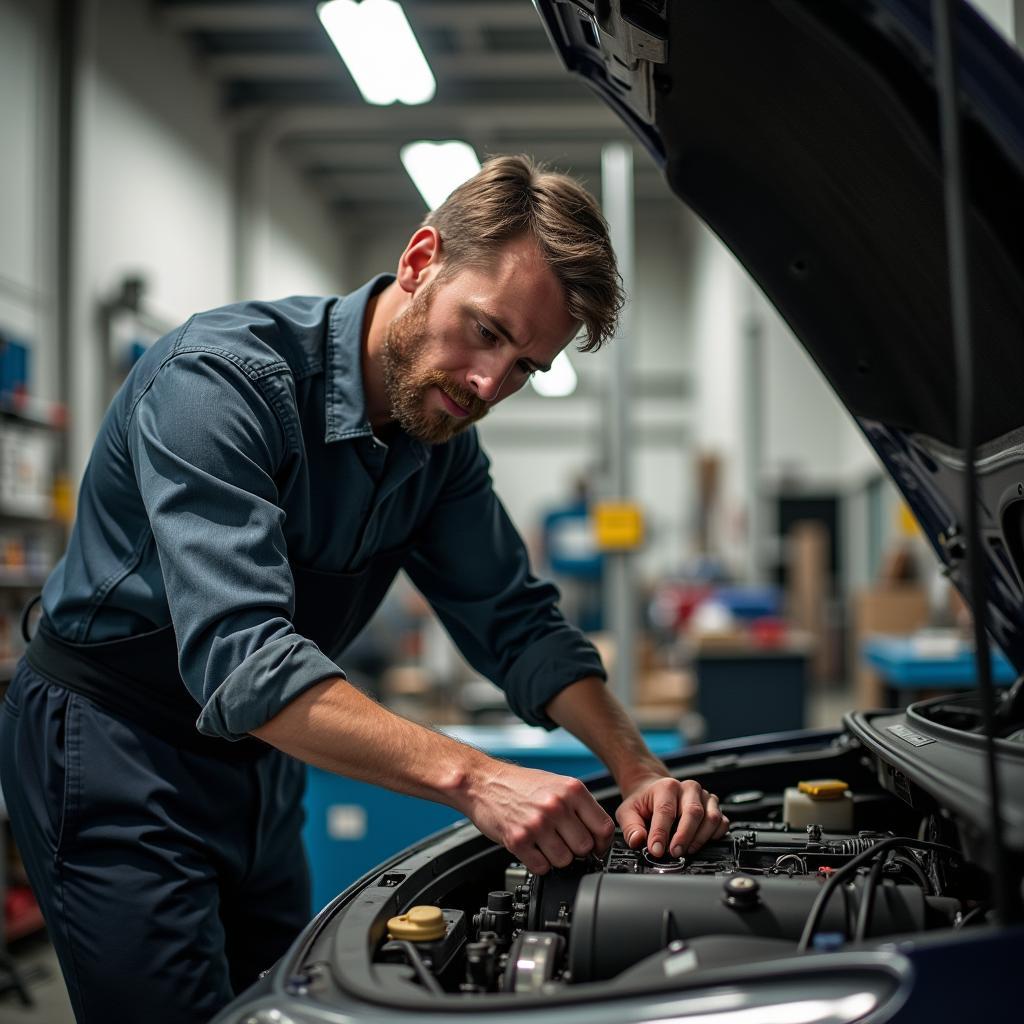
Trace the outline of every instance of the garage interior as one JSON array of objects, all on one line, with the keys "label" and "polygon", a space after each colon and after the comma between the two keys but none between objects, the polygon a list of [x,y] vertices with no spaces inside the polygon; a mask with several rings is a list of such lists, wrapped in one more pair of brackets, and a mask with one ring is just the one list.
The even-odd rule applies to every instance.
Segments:
[{"label": "garage interior", "polygon": [[[413,142],[462,141],[483,161],[492,154],[524,153],[579,178],[602,203],[617,245],[629,302],[617,338],[598,354],[570,352],[556,379],[530,385],[478,426],[498,494],[527,543],[535,571],[559,585],[564,613],[598,645],[618,693],[656,752],[762,732],[835,727],[847,709],[905,705],[914,693],[943,688],[941,677],[908,683],[885,659],[957,658],[968,649],[969,618],[872,450],[786,325],[722,243],[673,196],[653,161],[609,110],[561,65],[530,0],[404,0],[401,6],[437,83],[428,102],[368,104],[308,0],[0,0],[0,377],[0,688],[5,688],[24,649],[20,615],[62,554],[74,518],[77,487],[107,406],[133,364],[156,340],[194,313],[244,299],[347,294],[395,262],[429,207],[403,164],[402,148]],[[474,673],[410,583],[401,576],[343,664],[352,682],[398,713],[519,763],[581,776],[601,768],[577,740],[518,723],[497,687]],[[314,910],[387,855],[458,817],[446,809],[309,769],[306,836],[314,878]],[[0,1021],[73,1021],[57,963],[5,819],[0,811]],[[1024,48],[1022,0],[978,0],[976,6],[1008,38]],[[8,972],[16,970],[32,998],[26,1006]]]}]

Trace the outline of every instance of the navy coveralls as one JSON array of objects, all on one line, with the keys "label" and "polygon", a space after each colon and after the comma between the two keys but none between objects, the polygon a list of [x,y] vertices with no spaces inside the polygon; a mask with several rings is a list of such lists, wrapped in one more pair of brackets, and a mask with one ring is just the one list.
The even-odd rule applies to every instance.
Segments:
[{"label": "navy coveralls", "polygon": [[197,315],[153,346],[136,365],[107,412],[81,486],[77,519],[66,553],[44,586],[42,622],[0,711],[0,775],[17,843],[44,913],[80,1024],[117,1021],[188,1022],[207,1019],[281,955],[309,916],[308,876],[301,842],[303,765],[247,735],[310,686],[343,673],[335,659],[376,608],[400,567],[423,592],[473,667],[502,686],[514,711],[529,723],[551,727],[543,707],[565,686],[587,675],[605,676],[595,649],[557,612],[557,589],[531,575],[524,546],[491,487],[488,464],[472,428],[444,445],[427,446],[399,432],[388,445],[376,438],[366,418],[361,376],[361,334],[367,301],[393,279],[384,274],[345,298],[301,298],[233,305]]}]

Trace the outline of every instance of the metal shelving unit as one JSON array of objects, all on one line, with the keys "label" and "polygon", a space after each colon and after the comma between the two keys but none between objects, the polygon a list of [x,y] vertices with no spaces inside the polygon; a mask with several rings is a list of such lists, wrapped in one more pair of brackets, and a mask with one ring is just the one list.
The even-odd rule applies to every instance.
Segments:
[{"label": "metal shelving unit", "polygon": [[[55,495],[66,417],[63,407],[24,395],[0,397],[0,696],[12,678],[24,646],[19,629],[22,608],[42,587],[66,542],[66,523]],[[6,950],[9,943],[44,928],[43,916],[29,890],[16,903],[17,912],[7,921],[8,860],[6,847],[11,840],[6,812],[0,797],[0,990],[15,987],[23,1003],[31,1003],[24,977],[20,976]]]},{"label": "metal shelving unit", "polygon": [[66,422],[64,407],[25,395],[0,395],[0,688],[9,682],[23,647],[18,627],[22,608],[34,594],[39,592],[63,548],[66,537],[66,523],[57,513],[54,495],[60,447]]}]

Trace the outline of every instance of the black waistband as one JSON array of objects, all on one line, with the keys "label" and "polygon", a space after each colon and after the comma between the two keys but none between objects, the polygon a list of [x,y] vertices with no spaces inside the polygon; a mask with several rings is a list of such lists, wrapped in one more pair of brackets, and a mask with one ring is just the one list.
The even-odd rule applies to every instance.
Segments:
[{"label": "black waistband", "polygon": [[168,627],[128,639],[92,644],[75,644],[58,637],[43,618],[27,649],[26,656],[31,667],[48,679],[86,697],[105,709],[127,719],[165,741],[192,752],[232,762],[249,763],[274,749],[256,738],[232,741],[200,734],[195,727],[200,707],[186,688],[177,669],[177,648],[172,628]]}]

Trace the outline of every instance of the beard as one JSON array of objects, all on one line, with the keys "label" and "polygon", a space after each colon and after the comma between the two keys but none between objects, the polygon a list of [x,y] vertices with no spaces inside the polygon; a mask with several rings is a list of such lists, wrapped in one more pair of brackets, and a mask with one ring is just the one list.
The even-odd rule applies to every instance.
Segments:
[{"label": "beard", "polygon": [[[428,338],[428,316],[436,282],[431,282],[414,299],[407,310],[392,320],[387,329],[381,352],[382,375],[391,416],[407,434],[416,439],[431,444],[443,444],[486,415],[488,405],[474,394],[456,383],[445,372],[428,367],[424,354]],[[442,409],[427,409],[427,393],[435,386],[469,413],[466,417],[457,418]]]}]

